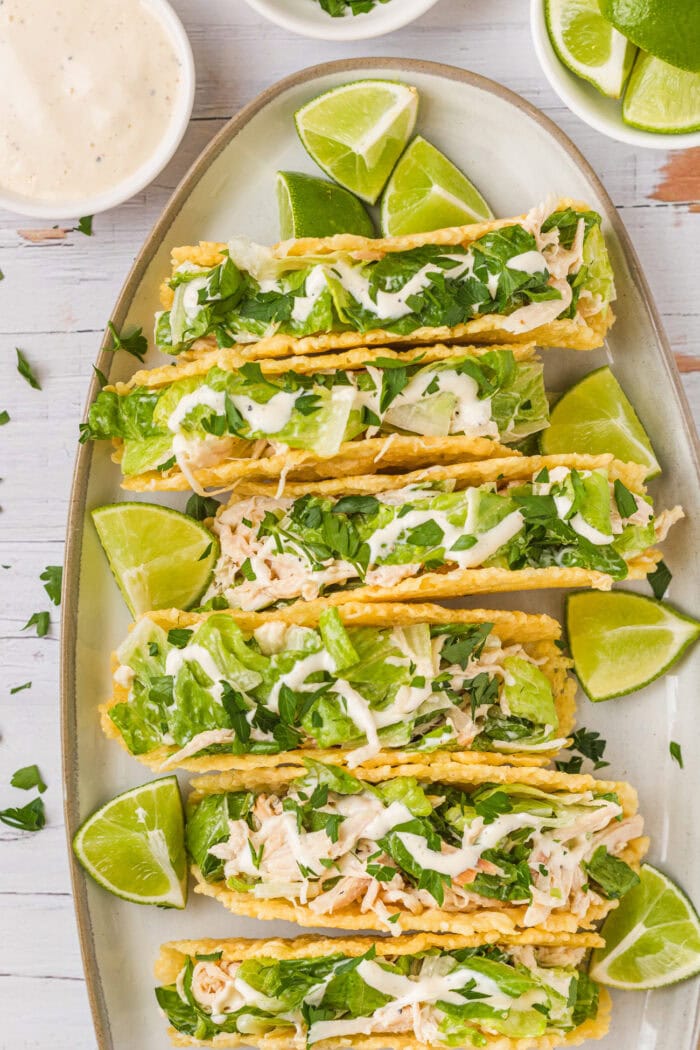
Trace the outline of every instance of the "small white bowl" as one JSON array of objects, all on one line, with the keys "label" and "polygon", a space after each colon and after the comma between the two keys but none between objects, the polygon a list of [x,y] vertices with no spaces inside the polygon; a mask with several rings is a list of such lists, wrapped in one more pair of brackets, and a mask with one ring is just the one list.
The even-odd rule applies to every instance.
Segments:
[{"label": "small white bowl", "polygon": [[246,0],[250,7],[286,30],[312,38],[339,41],[361,40],[388,34],[403,27],[416,19],[433,7],[437,0],[391,0],[387,3],[379,3],[369,12],[358,15],[349,14],[341,17],[333,17],[323,10],[317,0]]},{"label": "small white bowl", "polygon": [[606,98],[589,83],[573,74],[559,59],[553,48],[548,35],[544,10],[544,0],[531,0],[530,19],[532,37],[536,54],[546,78],[553,89],[568,108],[587,124],[608,137],[635,146],[663,150],[684,149],[700,145],[700,132],[673,134],[663,134],[646,131],[629,126],[622,119],[622,101]]},{"label": "small white bowl", "polygon": [[97,214],[119,205],[137,194],[150,184],[172,158],[182,139],[189,122],[193,106],[195,87],[195,67],[190,43],[181,21],[167,0],[148,0],[148,7],[160,22],[171,40],[180,63],[182,81],[168,127],[161,138],[154,145],[153,153],[134,173],[111,188],[91,197],[67,200],[40,200],[0,190],[0,206],[12,212],[32,217],[59,220]]}]

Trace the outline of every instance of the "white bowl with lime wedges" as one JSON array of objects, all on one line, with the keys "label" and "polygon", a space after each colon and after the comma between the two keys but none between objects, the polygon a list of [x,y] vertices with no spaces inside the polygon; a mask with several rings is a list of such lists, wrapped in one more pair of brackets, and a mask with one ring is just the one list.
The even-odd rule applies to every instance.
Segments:
[{"label": "white bowl with lime wedges", "polygon": [[250,7],[286,30],[317,39],[348,41],[365,39],[385,35],[406,26],[433,7],[438,0],[246,0]]},{"label": "white bowl with lime wedges", "polygon": [[681,0],[653,0],[637,5],[618,0],[531,0],[531,32],[537,57],[548,82],[565,104],[583,121],[608,137],[636,146],[659,149],[682,149],[700,145],[700,6]]}]

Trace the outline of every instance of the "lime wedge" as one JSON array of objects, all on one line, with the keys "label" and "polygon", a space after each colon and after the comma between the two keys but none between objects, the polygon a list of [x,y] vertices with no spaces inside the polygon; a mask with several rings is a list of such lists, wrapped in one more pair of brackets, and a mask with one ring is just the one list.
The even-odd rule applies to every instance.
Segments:
[{"label": "lime wedge", "polygon": [[386,80],[360,80],[335,88],[315,98],[296,112],[295,119],[297,130],[304,147],[317,164],[338,183],[369,203],[375,203],[413,131],[418,110],[418,92],[413,86]]},{"label": "lime wedge", "polygon": [[604,95],[614,98],[620,97],[631,68],[636,48],[601,15],[597,0],[546,0],[545,9],[546,24],[551,43],[560,61],[576,75],[588,81]]},{"label": "lime wedge", "polygon": [[111,569],[131,613],[135,616],[150,610],[168,608],[189,609],[200,598],[210,581],[219,552],[219,542],[203,525],[186,515],[166,507],[140,502],[120,502],[99,507],[92,511],[92,517]]},{"label": "lime wedge", "polygon": [[623,102],[623,119],[629,125],[657,133],[676,134],[700,130],[700,74],[683,71],[647,54],[640,53],[635,63]]},{"label": "lime wedge", "polygon": [[98,810],[81,825],[73,840],[73,848],[76,856],[87,872],[108,891],[124,899],[141,904],[154,904],[162,907],[185,908],[187,896],[187,867],[184,842],[184,813],[177,779],[174,775],[142,785],[116,797]]},{"label": "lime wedge", "polygon": [[609,0],[600,0],[601,14],[632,42],[645,51],[679,68],[696,72],[700,72],[700,7],[695,0]]},{"label": "lime wedge", "polygon": [[606,366],[590,373],[572,387],[557,401],[550,414],[550,426],[539,435],[542,454],[578,453],[593,454],[613,453],[620,461],[640,463],[647,468],[647,479],[653,478],[662,472],[649,439],[633,407],[610,369]]},{"label": "lime wedge", "polygon": [[566,612],[569,643],[576,674],[587,696],[594,702],[603,701],[638,690],[667,671],[700,635],[700,622],[679,613],[664,602],[622,590],[606,594],[593,591],[572,593],[568,596]]},{"label": "lime wedge", "polygon": [[397,236],[478,222],[493,218],[493,213],[484,199],[464,174],[435,147],[419,135],[408,147],[396,166],[382,197],[381,208],[382,233],[386,236]]},{"label": "lime wedge", "polygon": [[690,900],[668,877],[650,865],[644,864],[640,871],[640,882],[628,892],[606,920],[601,931],[606,943],[604,948],[594,949],[589,971],[591,977],[602,984],[629,990],[644,990],[665,987],[700,973],[700,919]]},{"label": "lime wedge", "polygon": [[308,174],[279,171],[277,175],[277,194],[279,211],[281,239],[309,237],[325,237],[340,233],[349,233],[369,237],[375,236],[373,224],[364,206],[353,194],[338,185]]}]

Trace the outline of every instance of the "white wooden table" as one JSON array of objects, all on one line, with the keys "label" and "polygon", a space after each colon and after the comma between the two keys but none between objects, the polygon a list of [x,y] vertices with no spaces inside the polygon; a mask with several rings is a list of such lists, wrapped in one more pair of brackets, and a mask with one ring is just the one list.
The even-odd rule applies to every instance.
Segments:
[{"label": "white wooden table", "polygon": [[[696,411],[700,415],[700,256],[696,248],[700,231],[700,150],[680,155],[635,150],[605,139],[567,112],[547,86],[530,45],[526,0],[443,0],[420,22],[384,39],[341,47],[291,36],[264,21],[239,0],[173,0],[193,43],[199,83],[193,118],[177,156],[154,184],[130,203],[96,218],[92,239],[77,233],[37,244],[22,238],[17,229],[45,225],[0,212],[0,412],[8,409],[12,421],[0,430],[0,564],[0,622],[0,807],[22,804],[30,798],[8,786],[15,769],[37,761],[49,786],[46,793],[47,827],[35,835],[0,826],[0,1050],[92,1050],[95,1044],[81,970],[68,877],[62,813],[59,726],[57,611],[52,608],[53,629],[45,639],[20,630],[32,613],[50,607],[38,576],[47,564],[61,564],[72,467],[90,367],[115,298],[139,246],[189,164],[226,120],[262,89],[299,68],[326,60],[366,54],[419,57],[455,64],[497,79],[541,108],[575,140],[604,181],[627,226],[644,265]],[[23,348],[42,382],[42,391],[33,390],[15,371],[15,347]],[[33,687],[11,696],[9,689],[30,679]],[[146,1050],[134,1035],[133,1050]]]}]

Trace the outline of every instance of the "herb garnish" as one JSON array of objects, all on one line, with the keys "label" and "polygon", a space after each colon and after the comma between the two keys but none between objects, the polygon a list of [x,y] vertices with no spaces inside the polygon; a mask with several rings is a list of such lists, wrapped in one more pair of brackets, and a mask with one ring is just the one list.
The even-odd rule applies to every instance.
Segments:
[{"label": "herb garnish", "polygon": [[650,585],[655,598],[660,601],[663,598],[672,579],[672,574],[665,562],[661,560],[653,571],[647,574],[647,579]]},{"label": "herb garnish", "polygon": [[0,425],[5,425],[10,421],[10,417],[9,413],[5,410],[0,412]]},{"label": "herb garnish", "polygon": [[580,773],[583,763],[583,758],[588,758],[593,764],[594,771],[606,767],[609,763],[602,760],[607,743],[597,731],[589,731],[583,727],[574,732],[569,750],[571,752],[578,751],[579,755],[574,755],[568,760],[560,760],[555,763],[557,770],[568,773]]},{"label": "herb garnish", "polygon": [[42,793],[45,792],[47,786],[42,777],[37,764],[34,764],[18,769],[13,775],[10,782],[12,786],[24,790],[30,790],[35,787]]},{"label": "herb garnish", "polygon": [[63,570],[62,566],[50,565],[45,568],[44,572],[40,574],[40,578],[44,583],[44,588],[51,601],[57,606],[60,605],[61,600],[62,578]]},{"label": "herb garnish", "polygon": [[146,337],[143,335],[141,327],[132,329],[127,332],[117,333],[116,329],[112,321],[109,321],[107,327],[112,336],[113,344],[111,347],[106,347],[107,351],[114,352],[124,350],[142,362],[149,346]]},{"label": "herb garnish", "polygon": [[11,827],[22,830],[35,832],[44,827],[46,822],[43,800],[39,796],[23,807],[10,807],[0,811],[0,821]]},{"label": "herb garnish", "polygon": [[18,693],[27,689],[31,688],[33,682],[29,681],[14,687],[10,689],[10,695],[14,695]]},{"label": "herb garnish", "polygon": [[48,632],[50,624],[50,615],[48,611],[41,611],[33,614],[22,629],[24,631],[34,626],[38,637],[44,637]]},{"label": "herb garnish", "polygon": [[684,768],[684,764],[682,754],[681,745],[675,741],[671,741],[669,745],[669,751],[672,758],[682,770]]},{"label": "herb garnish", "polygon": [[215,516],[220,504],[217,500],[209,497],[203,497],[197,494],[193,494],[188,500],[186,505],[185,512],[189,516],[199,521]]},{"label": "herb garnish", "polygon": [[26,357],[21,349],[16,348],[17,360],[17,371],[29,384],[33,389],[41,390],[41,385],[34,373]]}]

